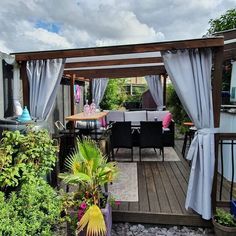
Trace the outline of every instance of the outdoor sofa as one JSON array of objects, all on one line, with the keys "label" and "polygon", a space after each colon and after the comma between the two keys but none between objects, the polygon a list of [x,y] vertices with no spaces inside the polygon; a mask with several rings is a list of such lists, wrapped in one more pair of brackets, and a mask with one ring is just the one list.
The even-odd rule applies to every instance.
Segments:
[{"label": "outdoor sofa", "polygon": [[[146,111],[142,110],[140,111],[109,111],[108,115],[106,117],[106,123],[108,124],[114,122],[127,122],[131,121],[133,126],[139,126],[140,122],[143,121],[163,121],[164,117],[169,113],[171,112],[167,111]],[[164,131],[163,135],[164,139],[163,142],[165,147],[172,147],[174,146],[175,128],[175,123],[173,119],[172,119],[168,127],[168,128],[163,129]]]}]

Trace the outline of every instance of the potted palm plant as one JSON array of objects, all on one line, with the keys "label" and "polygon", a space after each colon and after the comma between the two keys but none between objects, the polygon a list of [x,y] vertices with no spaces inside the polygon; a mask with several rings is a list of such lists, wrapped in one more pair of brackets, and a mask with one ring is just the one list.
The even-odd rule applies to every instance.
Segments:
[{"label": "potted palm plant", "polygon": [[116,176],[118,171],[116,163],[112,162],[107,162],[107,158],[102,153],[95,142],[89,138],[85,138],[82,140],[77,139],[75,150],[66,160],[66,166],[69,171],[65,173],[62,173],[58,176],[67,184],[76,186],[76,192],[74,195],[74,200],[79,203],[78,219],[79,218],[76,231],[77,235],[88,235],[90,236],[111,235],[111,224],[112,220],[111,215],[111,208],[108,202],[108,197],[102,190],[103,186],[110,182],[112,182]]},{"label": "potted palm plant", "polygon": [[222,209],[216,209],[216,213],[213,218],[212,221],[214,226],[215,234],[218,236],[232,236],[236,235],[236,221],[234,217],[234,216]]}]

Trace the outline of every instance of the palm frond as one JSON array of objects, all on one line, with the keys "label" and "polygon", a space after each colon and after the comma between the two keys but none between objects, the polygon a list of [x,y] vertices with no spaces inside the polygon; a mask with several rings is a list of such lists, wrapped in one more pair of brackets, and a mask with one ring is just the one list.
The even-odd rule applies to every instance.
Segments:
[{"label": "palm frond", "polygon": [[77,233],[81,232],[87,225],[87,230],[86,235],[93,236],[101,236],[106,234],[106,227],[103,215],[100,208],[96,205],[93,205],[89,207],[89,208],[85,213],[79,222],[78,225]]},{"label": "palm frond", "polygon": [[57,176],[62,179],[65,183],[75,185],[80,183],[84,184],[85,183],[91,183],[92,180],[90,176],[86,174],[82,173],[71,174],[69,173],[61,173]]},{"label": "palm frond", "polygon": [[90,138],[87,137],[82,140],[77,140],[77,145],[76,145],[79,151],[81,156],[89,163],[89,167],[91,171],[97,171],[95,170],[99,167],[97,166],[101,166],[105,159],[101,151],[95,142],[95,141]]}]

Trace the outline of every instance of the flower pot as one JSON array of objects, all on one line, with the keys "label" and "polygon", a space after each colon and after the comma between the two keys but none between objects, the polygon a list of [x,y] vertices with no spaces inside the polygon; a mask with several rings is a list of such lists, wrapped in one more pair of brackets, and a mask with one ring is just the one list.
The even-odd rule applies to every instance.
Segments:
[{"label": "flower pot", "polygon": [[214,219],[213,217],[212,222],[214,226],[214,229],[216,236],[235,236],[236,234],[236,227],[230,227],[224,226],[218,223],[214,220]]},{"label": "flower pot", "polygon": [[[112,208],[111,206],[107,201],[106,206],[106,207],[101,209],[105,222],[107,231],[106,236],[111,236],[112,222]],[[70,236],[75,235],[72,231],[72,230],[69,224],[67,226],[67,236]],[[74,211],[70,211],[71,218],[72,217],[77,217],[77,211],[73,210]],[[80,232],[79,236],[86,236],[86,229],[81,232]]]}]

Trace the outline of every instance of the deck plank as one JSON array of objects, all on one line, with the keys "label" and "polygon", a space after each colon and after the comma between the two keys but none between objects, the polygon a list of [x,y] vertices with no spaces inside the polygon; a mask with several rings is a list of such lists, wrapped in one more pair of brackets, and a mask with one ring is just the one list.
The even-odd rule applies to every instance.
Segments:
[{"label": "deck plank", "polygon": [[188,182],[187,182],[185,177],[184,177],[182,172],[181,172],[176,164],[176,162],[171,162],[170,164],[172,169],[175,174],[176,178],[178,181],[185,195],[186,196],[188,184]]},{"label": "deck plank", "polygon": [[147,186],[145,172],[144,163],[140,162],[139,164],[138,162],[138,173],[139,189],[139,210],[145,212],[150,212],[148,197],[147,190]]},{"label": "deck plank", "polygon": [[186,198],[185,193],[182,188],[177,179],[173,171],[169,162],[165,162],[163,163],[166,170],[166,172],[169,178],[171,184],[174,191],[180,207],[182,211],[183,214],[187,213],[187,212],[185,208],[185,200]]},{"label": "deck plank", "polygon": [[166,193],[170,206],[172,213],[182,214],[182,211],[177,199],[177,198],[171,184],[167,174],[165,170],[165,168],[162,162],[160,163],[158,163],[157,166],[159,170],[160,175],[162,179],[163,183]]},{"label": "deck plank", "polygon": [[145,162],[147,163],[144,163],[145,170],[146,180],[148,184],[147,185],[148,198],[149,200],[150,212],[160,212],[160,206],[158,198],[156,191],[156,187],[154,182],[153,175],[151,169],[150,162]]},{"label": "deck plank", "polygon": [[153,174],[154,178],[154,182],[156,187],[157,193],[158,198],[160,203],[160,212],[169,213],[171,213],[171,209],[169,203],[164,186],[162,180],[160,176],[159,170],[156,163],[153,163],[151,166],[151,170]]}]

